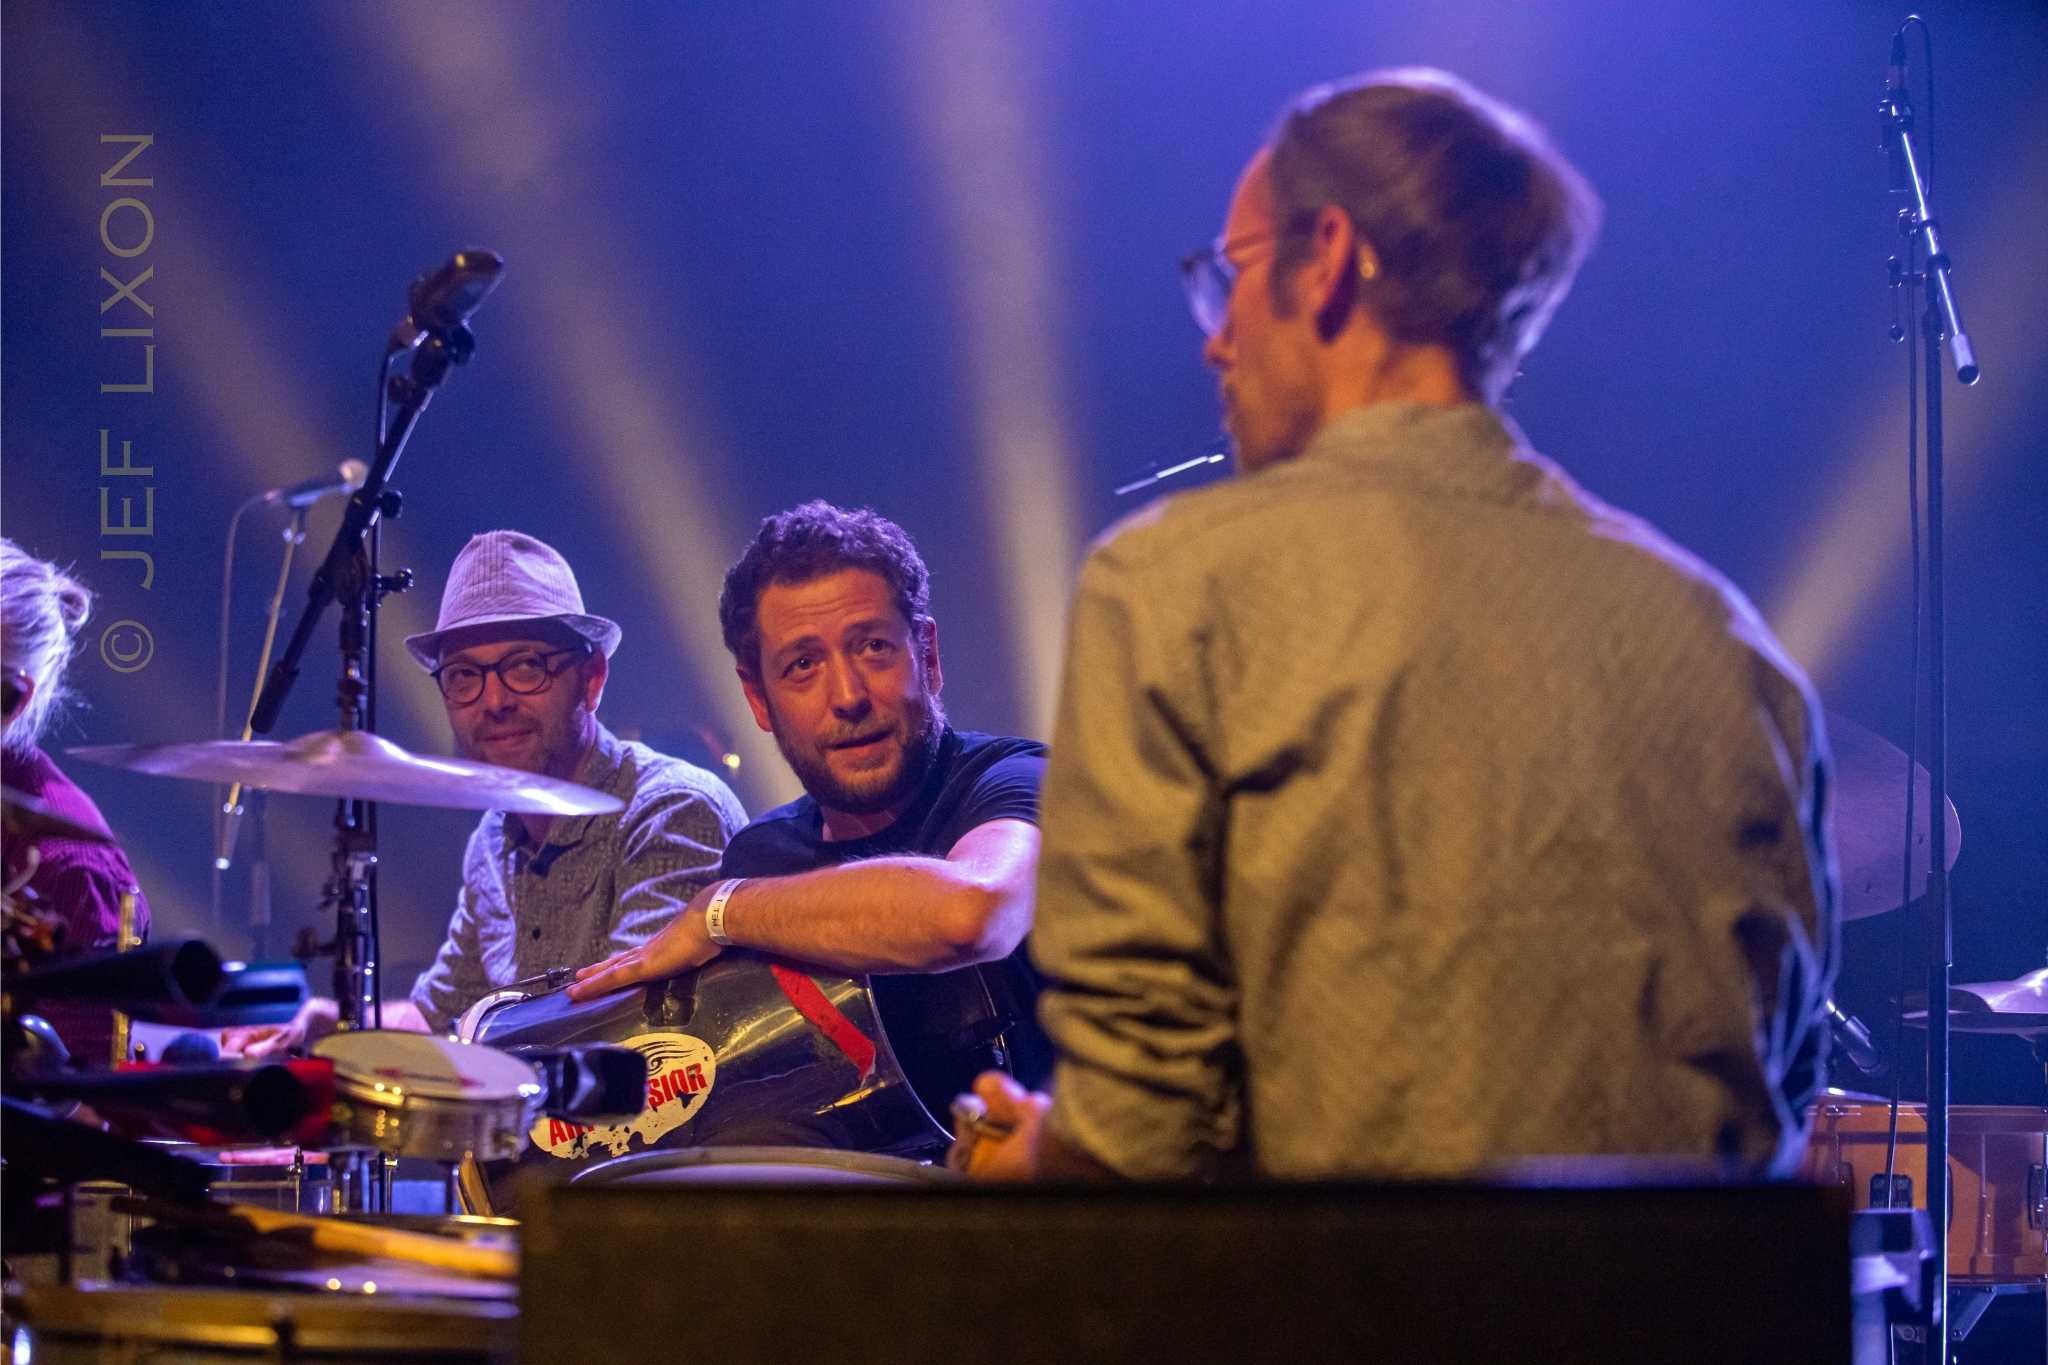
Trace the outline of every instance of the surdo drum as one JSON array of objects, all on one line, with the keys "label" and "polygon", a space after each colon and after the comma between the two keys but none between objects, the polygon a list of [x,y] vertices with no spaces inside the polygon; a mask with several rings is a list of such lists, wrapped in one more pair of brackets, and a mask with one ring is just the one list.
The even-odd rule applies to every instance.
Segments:
[{"label": "surdo drum", "polygon": [[617,1123],[583,1123],[542,1116],[532,1124],[522,1148],[512,1160],[464,1164],[462,1191],[469,1213],[502,1215],[516,1208],[515,1176],[566,1180],[601,1164],[646,1153],[713,1147],[804,1148],[904,1157],[934,1155],[948,1140],[892,1042],[888,983],[907,979],[815,976],[750,953],[730,951],[694,973],[578,1004],[558,990],[533,995],[516,988],[484,998],[464,1016],[457,1035],[502,1051],[606,1043],[632,1047],[649,1057],[647,1106],[634,1120]]}]

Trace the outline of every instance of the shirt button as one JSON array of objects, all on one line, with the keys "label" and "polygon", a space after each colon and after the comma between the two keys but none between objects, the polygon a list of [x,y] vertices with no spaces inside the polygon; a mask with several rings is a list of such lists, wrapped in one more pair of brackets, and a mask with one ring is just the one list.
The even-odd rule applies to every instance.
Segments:
[{"label": "shirt button", "polygon": [[533,939],[539,940],[541,936],[541,930],[538,926],[531,930]]}]

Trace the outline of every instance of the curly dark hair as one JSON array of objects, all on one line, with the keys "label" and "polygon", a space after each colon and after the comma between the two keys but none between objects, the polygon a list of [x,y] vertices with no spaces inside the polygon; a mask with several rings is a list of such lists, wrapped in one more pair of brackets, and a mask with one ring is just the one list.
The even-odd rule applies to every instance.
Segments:
[{"label": "curly dark hair", "polygon": [[[1464,383],[1486,402],[1497,402],[1567,291],[1597,232],[1602,207],[1590,187],[1531,120],[1444,72],[1415,68],[1377,72],[1307,91],[1285,113],[1269,144],[1277,222],[1300,223],[1329,203],[1343,209],[1378,255],[1384,271],[1363,289],[1365,306],[1397,341],[1444,344],[1456,356]],[[1275,289],[1308,249],[1304,235],[1284,233],[1273,273]]]},{"label": "curly dark hair", "polygon": [[919,634],[929,620],[929,574],[914,544],[899,525],[868,508],[848,510],[818,499],[764,518],[745,552],[726,573],[719,606],[723,639],[741,669],[753,674],[759,667],[758,603],[761,592],[772,584],[798,585],[851,567],[871,571],[887,581],[898,609]]}]

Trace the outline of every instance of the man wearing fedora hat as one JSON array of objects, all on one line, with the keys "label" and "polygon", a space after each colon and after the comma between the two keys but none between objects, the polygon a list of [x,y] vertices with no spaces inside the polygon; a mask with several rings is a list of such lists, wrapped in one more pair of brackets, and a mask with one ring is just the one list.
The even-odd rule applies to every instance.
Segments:
[{"label": "man wearing fedora hat", "polygon": [[[435,630],[406,638],[407,651],[433,676],[442,694],[457,752],[466,758],[578,783],[620,798],[626,808],[618,814],[580,817],[488,812],[471,835],[464,855],[462,886],[444,943],[405,1001],[385,1003],[384,1026],[446,1033],[470,1005],[494,989],[565,966],[587,963],[639,945],[660,930],[711,880],[728,840],[746,822],[742,805],[722,780],[702,768],[613,736],[595,716],[622,631],[612,620],[586,612],[573,571],[557,551],[532,536],[501,529],[472,537],[451,566]],[[335,1002],[318,1000],[282,1029],[250,1030],[226,1044],[260,1056],[302,1044],[332,1027]]]}]

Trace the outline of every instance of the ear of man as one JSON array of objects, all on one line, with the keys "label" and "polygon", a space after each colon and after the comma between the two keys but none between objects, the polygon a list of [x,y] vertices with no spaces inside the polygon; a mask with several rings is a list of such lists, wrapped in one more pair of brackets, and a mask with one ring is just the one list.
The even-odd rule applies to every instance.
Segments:
[{"label": "ear of man", "polygon": [[1311,229],[1311,248],[1299,271],[1297,287],[1303,291],[1302,300],[1312,311],[1321,340],[1331,341],[1350,324],[1362,303],[1360,297],[1361,276],[1357,268],[1362,242],[1350,217],[1335,205],[1325,205],[1318,211]]},{"label": "ear of man", "polygon": [[735,672],[758,728],[765,733],[773,733],[773,721],[766,694],[758,672],[743,666],[735,666]]},{"label": "ear of man", "polygon": [[579,667],[582,675],[586,706],[593,713],[597,710],[608,679],[609,662],[602,650],[593,646],[589,655]]}]

